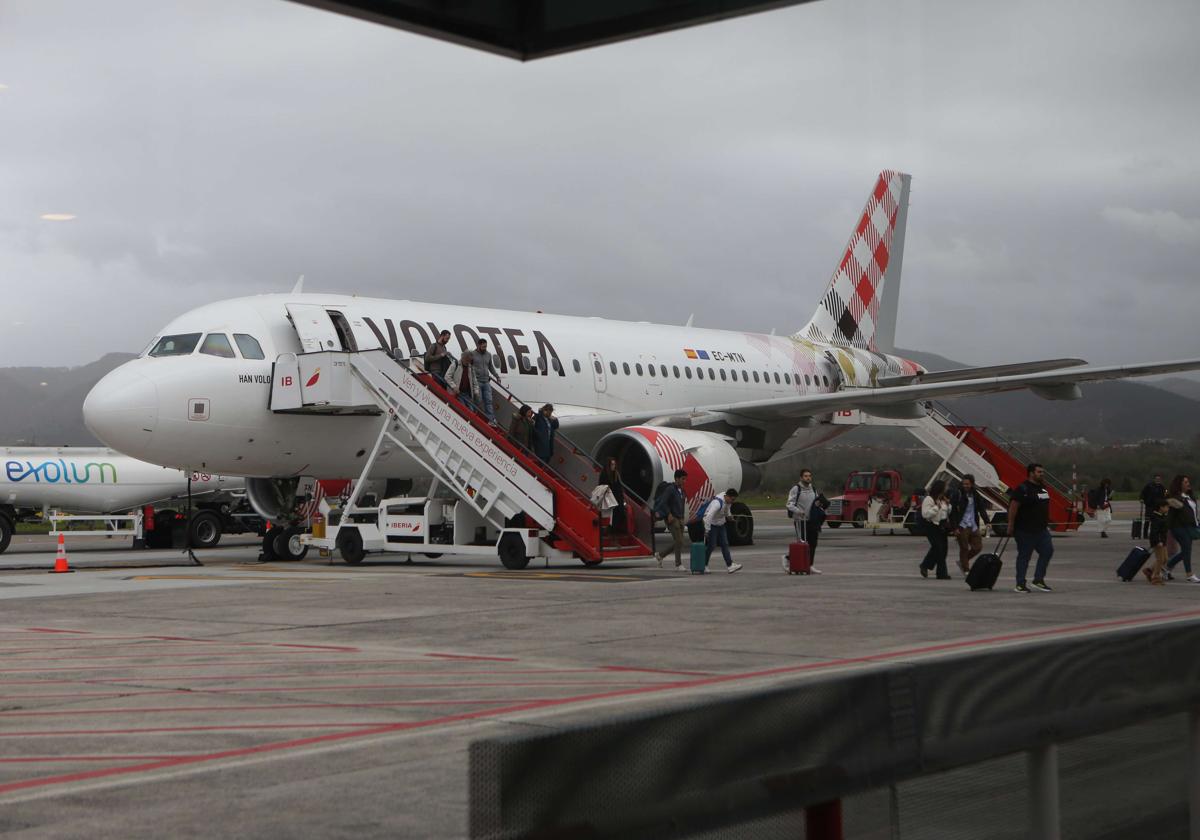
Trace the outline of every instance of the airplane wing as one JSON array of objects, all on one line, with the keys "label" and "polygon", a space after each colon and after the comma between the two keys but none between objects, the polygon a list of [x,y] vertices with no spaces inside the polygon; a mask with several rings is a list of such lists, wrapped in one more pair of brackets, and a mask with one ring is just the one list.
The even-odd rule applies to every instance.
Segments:
[{"label": "airplane wing", "polygon": [[881,378],[877,385],[886,387],[922,383],[928,384],[942,382],[994,377],[1082,366],[1087,364],[1086,360],[1073,358],[1042,360],[1031,362],[932,371],[904,376]]},{"label": "airplane wing", "polygon": [[1081,394],[1078,385],[1082,383],[1200,370],[1200,359],[1182,360],[1125,365],[1069,367],[1004,375],[871,388],[847,388],[836,392],[689,407],[682,407],[624,413],[580,415],[559,418],[564,433],[595,432],[641,423],[653,423],[670,426],[703,426],[706,421],[732,417],[763,421],[797,420],[838,411],[856,409],[886,417],[916,418],[924,414],[923,402],[927,400],[1028,389],[1045,399],[1060,400],[1080,398]]}]

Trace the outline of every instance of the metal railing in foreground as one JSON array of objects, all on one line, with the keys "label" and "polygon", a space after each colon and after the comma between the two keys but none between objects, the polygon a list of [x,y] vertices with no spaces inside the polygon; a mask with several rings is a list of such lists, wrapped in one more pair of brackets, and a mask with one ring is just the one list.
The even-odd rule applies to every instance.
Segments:
[{"label": "metal railing in foreground", "polygon": [[[1090,632],[1071,638],[1050,638],[811,677],[795,683],[539,735],[477,741],[470,748],[470,835],[474,838],[650,838],[694,836],[759,837],[772,817],[800,813],[807,838],[841,837],[841,801],[891,791],[892,800],[873,836],[900,837],[897,787],[935,781],[928,775],[976,769],[983,794],[966,798],[954,784],[936,788],[941,807],[967,806],[957,836],[1059,838],[1059,744],[1070,757],[1078,745],[1113,736],[1118,745],[1071,764],[1068,787],[1094,783],[1086,773],[1137,754],[1117,730],[1186,714],[1189,727],[1177,726],[1180,760],[1146,765],[1148,746],[1136,777],[1121,776],[1117,788],[1127,795],[1142,776],[1156,792],[1167,786],[1176,791],[1170,813],[1147,814],[1141,796],[1094,803],[1094,822],[1069,826],[1072,836],[1188,836],[1200,840],[1200,611],[1195,610],[1138,627]],[[1009,795],[1022,787],[1027,806],[997,817],[987,811],[989,800]],[[1027,757],[1006,780],[991,775],[998,759]],[[1118,828],[1097,823],[1115,805],[1127,821]],[[1153,829],[1130,827],[1128,820],[1160,820]],[[918,824],[908,836],[935,836]]]}]

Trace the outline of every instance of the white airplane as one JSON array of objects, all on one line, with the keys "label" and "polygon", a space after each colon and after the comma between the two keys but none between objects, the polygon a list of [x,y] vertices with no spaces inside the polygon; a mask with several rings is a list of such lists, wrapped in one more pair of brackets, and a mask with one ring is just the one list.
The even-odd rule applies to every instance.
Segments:
[{"label": "white airplane", "polygon": [[193,547],[212,548],[226,530],[239,532],[252,529],[249,525],[240,526],[228,513],[243,501],[244,480],[205,472],[187,473],[142,461],[102,447],[0,447],[0,459],[4,463],[0,475],[0,554],[8,547],[19,511],[54,509],[66,513],[91,514],[117,514],[149,506],[155,507],[154,525],[147,528],[148,542],[154,545],[170,544],[170,527],[176,516],[183,518],[189,489],[196,509],[190,523]]},{"label": "white airplane", "polygon": [[[282,414],[269,410],[274,362],[281,353],[384,348],[406,355],[421,354],[442,328],[453,332],[452,349],[465,350],[481,338],[488,339],[506,387],[533,407],[553,402],[564,433],[598,457],[618,456],[627,488],[643,498],[678,466],[689,472],[685,491],[696,504],[726,487],[747,488],[756,483],[760,465],[778,454],[819,445],[849,429],[827,422],[834,411],[855,409],[886,417],[920,417],[927,399],[1026,389],[1051,400],[1079,398],[1079,383],[1200,369],[1200,359],[1099,367],[1068,359],[930,373],[919,364],[894,355],[894,336],[910,176],[886,170],[880,174],[811,321],[791,336],[382,299],[330,294],[276,294],[221,301],[192,310],[165,326],[139,357],[112,371],[93,388],[83,405],[87,426],[115,449],[154,463],[250,477],[246,487],[259,512],[271,518],[270,498],[285,498],[288,477],[336,478],[358,475],[379,427],[377,417]],[[404,478],[425,475],[403,451],[385,449],[371,477]]]}]

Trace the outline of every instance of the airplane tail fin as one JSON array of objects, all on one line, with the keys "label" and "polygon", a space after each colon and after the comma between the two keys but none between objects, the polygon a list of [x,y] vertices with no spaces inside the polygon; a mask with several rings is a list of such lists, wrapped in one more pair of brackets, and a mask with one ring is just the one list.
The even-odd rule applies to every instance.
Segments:
[{"label": "airplane tail fin", "polygon": [[833,277],[811,320],[795,337],[818,342],[845,345],[889,353],[894,352],[895,327],[898,305],[903,248],[911,175],[886,170],[880,173]]}]

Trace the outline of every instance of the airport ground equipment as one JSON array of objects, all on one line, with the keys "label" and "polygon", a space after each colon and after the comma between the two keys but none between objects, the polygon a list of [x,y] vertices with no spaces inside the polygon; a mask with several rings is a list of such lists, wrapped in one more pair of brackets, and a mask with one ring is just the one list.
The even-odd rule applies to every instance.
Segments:
[{"label": "airport ground equipment", "polygon": [[874,471],[852,471],[847,478],[841,495],[832,499],[826,513],[826,525],[836,528],[848,522],[858,529],[863,527],[869,522],[903,524],[909,507],[909,500],[901,491],[902,475],[896,470],[878,470]]},{"label": "airport ground equipment", "polygon": [[[925,416],[914,419],[898,419],[875,417],[859,411],[837,412],[832,419],[833,424],[902,427],[943,460],[923,487],[927,487],[940,478],[953,485],[965,474],[974,474],[976,487],[993,506],[991,532],[1000,535],[1007,531],[1008,490],[1026,480],[1026,464],[1033,459],[997,433],[985,427],[972,425],[957,417],[945,406],[929,401]],[[1056,531],[1071,531],[1079,528],[1083,520],[1070,490],[1047,472],[1044,481],[1050,495],[1050,527]]]},{"label": "airport ground equipment", "polygon": [[[35,519],[53,510],[62,513],[103,515],[102,519],[118,521],[136,512],[143,517],[144,543],[151,548],[170,547],[187,533],[194,548],[213,548],[225,533],[259,532],[263,522],[246,505],[241,479],[198,472],[189,473],[144,462],[103,447],[4,447],[0,449],[0,553],[7,548],[18,521]],[[189,488],[192,498],[190,519],[188,515]]]},{"label": "airport ground equipment", "polygon": [[[475,554],[496,552],[507,569],[523,569],[532,559],[577,556],[587,566],[609,559],[647,556],[653,552],[652,517],[645,503],[626,490],[625,529],[614,528],[611,517],[591,503],[591,495],[599,482],[600,466],[562,435],[556,435],[553,455],[546,463],[504,433],[521,404],[496,384],[496,424],[490,424],[428,373],[418,372],[381,349],[353,352],[327,351],[280,355],[274,365],[270,408],[279,413],[333,415],[379,414],[380,429],[349,500],[339,511],[331,511],[324,538],[305,536],[303,542],[324,549],[337,548],[348,562],[360,562],[366,552]],[[370,500],[364,494],[385,440],[417,463],[432,479],[431,489],[422,498],[409,495]]]}]

